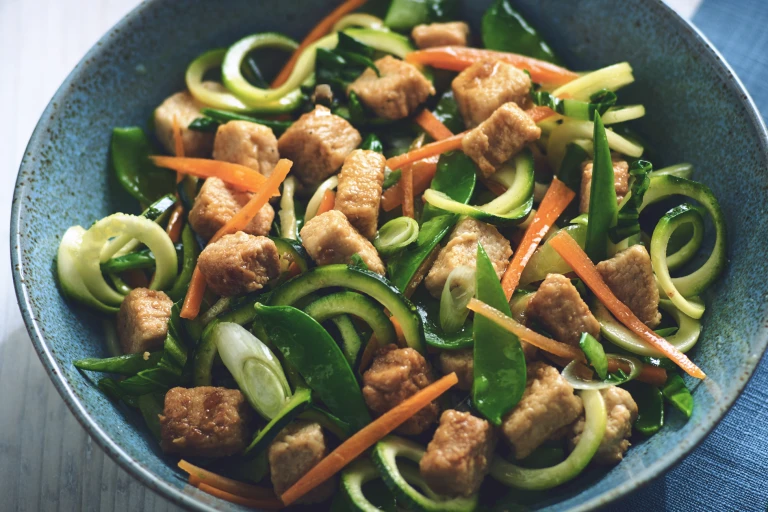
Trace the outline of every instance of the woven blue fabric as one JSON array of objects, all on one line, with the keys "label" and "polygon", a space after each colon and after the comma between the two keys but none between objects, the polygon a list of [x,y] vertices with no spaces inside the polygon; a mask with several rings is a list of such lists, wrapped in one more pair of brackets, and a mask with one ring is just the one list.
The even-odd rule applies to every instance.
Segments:
[{"label": "woven blue fabric", "polygon": [[[756,511],[765,512],[768,508],[768,355],[765,355],[744,392],[723,420],[698,448],[669,473],[611,507],[632,512],[654,510],[695,511]],[[768,119],[768,8],[767,0],[705,0],[693,18],[693,22],[715,45],[734,69],[747,88],[764,118]]]}]

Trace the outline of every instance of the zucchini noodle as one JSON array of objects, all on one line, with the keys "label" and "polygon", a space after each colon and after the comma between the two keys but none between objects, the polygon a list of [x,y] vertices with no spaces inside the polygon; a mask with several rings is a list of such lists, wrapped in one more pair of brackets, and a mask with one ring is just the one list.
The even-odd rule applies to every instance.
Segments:
[{"label": "zucchini noodle", "polygon": [[101,272],[100,263],[109,259],[111,255],[103,253],[103,249],[111,237],[127,235],[138,240],[149,248],[156,260],[155,276],[149,288],[155,290],[164,289],[172,285],[178,272],[178,263],[175,247],[163,228],[147,218],[120,213],[116,213],[100,220],[84,233],[76,263],[78,272],[83,282],[93,296],[100,301],[111,306],[119,306],[125,297],[108,285]]},{"label": "zucchini noodle", "polygon": [[499,482],[510,487],[529,490],[545,490],[553,488],[574,478],[588,465],[599,447],[605,432],[607,421],[607,410],[602,396],[598,390],[583,390],[579,393],[583,401],[585,412],[585,425],[584,430],[575,448],[564,461],[552,467],[540,469],[529,469],[514,465],[496,455],[491,464],[490,475]]},{"label": "zucchini noodle", "polygon": [[[567,119],[552,131],[548,140],[547,153],[551,169],[559,169],[566,151],[566,145],[578,139],[587,139],[592,140],[594,129],[594,123],[590,121],[586,121]],[[606,130],[606,135],[610,149],[634,158],[639,158],[643,153],[643,147],[634,143],[611,130]]]},{"label": "zucchini noodle", "polygon": [[324,195],[327,190],[334,190],[338,185],[338,177],[335,175],[327,179],[322,183],[318,187],[308,202],[305,213],[305,223],[312,219],[316,215]]},{"label": "zucchini noodle", "polygon": [[[564,274],[573,271],[570,267],[550,245],[545,241],[534,253],[525,267],[521,275],[520,284],[522,286],[545,279],[548,273],[557,273]],[[563,228],[580,246],[584,246],[586,239],[586,233],[587,229],[586,224],[572,224]],[[556,231],[550,229],[550,235],[553,236]],[[549,235],[547,239],[552,238]]]},{"label": "zucchini noodle", "polygon": [[279,215],[280,219],[281,237],[293,240],[298,240],[298,225],[295,210],[295,203],[294,198],[296,185],[296,181],[293,176],[289,176],[284,180],[282,193],[280,201],[280,208]]},{"label": "zucchini noodle", "polygon": [[[617,346],[632,353],[642,356],[659,357],[666,357],[616,320],[602,304],[595,302],[592,307],[595,317],[601,325],[601,331],[604,337]],[[659,308],[670,314],[678,326],[677,332],[670,336],[664,337],[667,341],[680,351],[684,353],[691,349],[697,342],[701,331],[701,324],[699,320],[690,317],[680,312],[670,300],[660,299]]]},{"label": "zucchini noodle", "polygon": [[354,510],[365,512],[379,512],[380,509],[368,500],[363,493],[363,486],[367,483],[379,478],[379,473],[373,464],[367,459],[360,458],[351,463],[342,471],[341,478],[341,486],[347,497],[354,506]]},{"label": "zucchini noodle", "polygon": [[693,165],[689,163],[682,163],[674,165],[659,169],[651,172],[651,176],[673,175],[678,177],[687,179],[691,179],[693,174]]},{"label": "zucchini noodle", "polygon": [[606,111],[602,118],[604,125],[614,124],[628,121],[640,118],[644,116],[646,112],[644,105],[628,105],[624,106],[612,107]]},{"label": "zucchini noodle", "polygon": [[586,74],[558,88],[551,93],[557,97],[566,96],[576,100],[589,101],[591,96],[602,89],[606,89],[614,91],[635,81],[630,64],[627,62],[623,62],[606,67]]},{"label": "zucchini noodle", "polygon": [[331,32],[338,32],[351,27],[358,27],[376,30],[389,31],[389,30],[381,19],[372,15],[363,13],[353,13],[345,16],[338,21],[333,27]]}]

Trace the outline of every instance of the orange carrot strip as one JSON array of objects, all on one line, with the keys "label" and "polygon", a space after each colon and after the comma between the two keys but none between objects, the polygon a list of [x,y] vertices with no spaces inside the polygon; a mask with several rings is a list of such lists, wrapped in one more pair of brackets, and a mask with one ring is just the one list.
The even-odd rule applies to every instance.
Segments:
[{"label": "orange carrot strip", "polygon": [[143,288],[148,287],[150,283],[145,272],[139,269],[130,269],[132,270],[127,270],[121,273],[121,277],[126,284],[133,288]]},{"label": "orange carrot strip", "polygon": [[276,88],[285,83],[290,76],[299,57],[309,45],[326,35],[341,18],[365,4],[367,0],[347,0],[333,11],[316,25],[302,41],[294,52],[291,57],[271,84],[271,88]]},{"label": "orange carrot strip", "polygon": [[445,139],[428,144],[408,152],[404,154],[393,157],[387,160],[386,164],[390,169],[395,170],[419,160],[462,148],[462,139],[467,132],[463,132]]},{"label": "orange carrot strip", "polygon": [[[225,235],[243,230],[267,202],[286,177],[292,166],[292,161],[285,159],[281,159],[274,168],[273,172],[260,189],[227,223],[214,234],[209,243],[213,243]],[[206,286],[205,278],[196,265],[180,314],[181,318],[190,319],[196,318],[199,312]]]},{"label": "orange carrot strip", "polygon": [[693,377],[702,379],[706,377],[705,373],[684,354],[662,337],[658,335],[635,316],[629,308],[617,298],[603,280],[593,263],[581,248],[567,232],[561,231],[548,242],[568,264],[606,307],[619,321],[651,345],[677,364],[680,368]]},{"label": "orange carrot strip", "polygon": [[426,133],[436,140],[442,140],[450,137],[454,134],[430,111],[425,109],[413,118],[413,119]]},{"label": "orange carrot strip", "polygon": [[[421,195],[429,188],[437,170],[437,163],[440,156],[434,156],[429,158],[416,161],[411,165],[413,177],[413,193],[414,197]],[[381,207],[388,212],[394,209],[402,204],[403,195],[401,189],[401,184],[399,180],[396,184],[390,187],[382,193]]]},{"label": "orange carrot strip", "polygon": [[462,71],[474,63],[483,60],[497,60],[506,62],[529,72],[534,82],[553,86],[562,85],[578,78],[578,74],[569,70],[541,60],[513,53],[473,48],[453,46],[444,46],[415,51],[407,54],[405,60],[410,63],[428,65],[433,67],[455,71]]},{"label": "orange carrot strip", "polygon": [[409,217],[415,219],[414,203],[413,174],[412,166],[406,165],[401,170],[402,173],[400,181],[402,193],[402,210],[403,216]]},{"label": "orange carrot strip", "polygon": [[369,424],[348,439],[315,466],[286,491],[281,496],[282,501],[288,506],[319,485],[328,480],[365,451],[444,393],[458,382],[455,372],[443,377],[434,383],[422,389]]},{"label": "orange carrot strip", "polygon": [[575,196],[575,192],[570,189],[561,181],[555,177],[552,182],[522,239],[505,273],[501,282],[508,301],[519,283],[521,275],[526,265],[544,237],[558,218]]},{"label": "orange carrot strip", "polygon": [[327,212],[333,209],[335,204],[335,199],[336,195],[334,191],[329,189],[324,192],[323,197],[316,213],[316,216]]},{"label": "orange carrot strip", "polygon": [[[643,364],[640,374],[636,378],[637,380],[643,382],[657,386],[662,386],[666,383],[667,377],[667,373],[665,369],[654,366],[653,365]],[[628,373],[630,369],[629,365],[623,363],[618,360],[608,357],[608,372],[616,372],[619,368]]]},{"label": "orange carrot strip", "polygon": [[195,487],[211,495],[229,502],[256,509],[278,510],[284,508],[284,504],[277,498],[249,498],[227,492],[203,483],[201,483]]},{"label": "orange carrot strip", "polygon": [[556,114],[556,112],[549,107],[545,106],[535,106],[532,108],[527,110],[526,112],[536,124],[537,123],[543,120]]},{"label": "orange carrot strip", "polygon": [[[180,127],[177,116],[174,116],[172,123],[172,130],[174,142],[175,157],[184,157],[185,154],[182,135]],[[177,184],[181,182],[183,178],[183,173],[177,171],[176,178],[176,182]]]},{"label": "orange carrot strip", "polygon": [[242,165],[210,159],[158,156],[150,157],[157,166],[172,169],[182,173],[188,174],[202,178],[216,177],[229,184],[251,192],[257,192],[266,183],[267,178],[251,168]]},{"label": "orange carrot strip", "polygon": [[526,327],[500,311],[479,300],[472,298],[467,307],[476,313],[488,319],[527,342],[544,351],[569,360],[585,361],[583,352],[578,348],[546,337]]},{"label": "orange carrot strip", "polygon": [[182,229],[184,208],[181,202],[177,202],[175,207],[170,216],[166,229],[167,234],[173,243],[178,242]]},{"label": "orange carrot strip", "polygon": [[194,465],[182,459],[178,462],[178,467],[190,475],[190,483],[198,487],[197,483],[202,483],[226,492],[238,495],[247,498],[276,498],[274,492],[270,489],[249,484],[225,477]]}]

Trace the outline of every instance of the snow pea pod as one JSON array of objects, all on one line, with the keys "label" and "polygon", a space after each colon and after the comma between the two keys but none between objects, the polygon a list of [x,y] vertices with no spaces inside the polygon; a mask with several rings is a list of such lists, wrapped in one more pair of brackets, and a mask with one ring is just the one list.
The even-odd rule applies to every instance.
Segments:
[{"label": "snow pea pod", "polygon": [[113,357],[98,359],[100,358],[85,358],[73,362],[74,366],[81,370],[93,371],[111,373],[127,376],[132,376],[143,370],[155,367],[162,357],[162,352],[158,351],[150,354],[146,359],[143,353],[129,354]]},{"label": "snow pea pod", "polygon": [[283,355],[288,364],[296,368],[311,389],[333,414],[356,430],[371,422],[371,418],[354,374],[337,343],[319,323],[301,310],[288,306],[268,306],[256,304],[255,309],[271,342]]},{"label": "snow pea pod", "polygon": [[608,254],[609,229],[616,223],[618,208],[614,180],[615,180],[612,160],[605,129],[600,116],[596,112],[594,123],[594,157],[590,195],[585,251],[593,262],[597,263],[606,259]]},{"label": "snow pea pod", "polygon": [[182,269],[173,286],[167,293],[170,298],[175,301],[183,299],[189,286],[196,264],[200,250],[191,227],[187,224],[182,231],[182,249],[183,253],[182,264]]},{"label": "snow pea pod", "polygon": [[534,27],[514,8],[509,0],[496,0],[483,16],[481,30],[483,43],[486,49],[517,53],[558,64],[560,60]]},{"label": "snow pea pod", "polygon": [[[472,398],[477,410],[496,426],[500,425],[503,416],[517,404],[522,396],[526,383],[526,364],[519,338],[480,315],[475,315],[473,327],[474,347],[474,380],[472,388]],[[511,311],[495,270],[482,245],[478,244],[476,270],[476,295],[478,299],[510,316]]]},{"label": "snow pea pod", "polygon": [[148,157],[155,153],[149,139],[141,128],[135,127],[118,128],[113,129],[111,144],[111,161],[118,180],[125,190],[141,203],[145,205],[149,204],[161,197],[175,191],[175,177],[173,172],[155,166]]}]

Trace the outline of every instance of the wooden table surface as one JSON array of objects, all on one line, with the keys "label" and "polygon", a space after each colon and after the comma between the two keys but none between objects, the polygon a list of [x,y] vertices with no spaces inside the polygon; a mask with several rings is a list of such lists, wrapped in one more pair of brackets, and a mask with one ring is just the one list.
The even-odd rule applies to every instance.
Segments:
[{"label": "wooden table surface", "polygon": [[[0,341],[0,510],[37,511],[170,511],[179,509],[143,487],[101,452],[70,413],[46,375],[32,347],[17,306],[10,270],[9,219],[13,185],[25,146],[41,113],[58,86],[83,55],[106,31],[139,2],[135,0],[0,0],[0,97],[4,101],[0,119],[0,204],[4,205],[0,219],[0,239],[4,248],[0,251],[0,312],[3,327]],[[684,15],[692,15],[700,0],[669,0]]]}]

